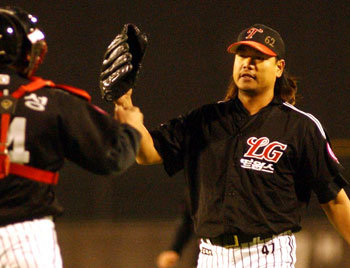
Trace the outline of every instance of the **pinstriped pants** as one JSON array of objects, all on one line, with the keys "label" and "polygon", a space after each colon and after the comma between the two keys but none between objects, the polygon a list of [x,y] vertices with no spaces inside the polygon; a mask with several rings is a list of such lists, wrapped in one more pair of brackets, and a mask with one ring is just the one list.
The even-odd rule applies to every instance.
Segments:
[{"label": "pinstriped pants", "polygon": [[57,238],[54,223],[49,217],[41,219],[34,220],[8,225],[0,228],[0,268],[62,268],[62,260],[59,247],[57,242]]},{"label": "pinstriped pants", "polygon": [[254,243],[245,243],[240,246],[232,248],[227,248],[219,246],[213,245],[207,240],[201,240],[200,251],[197,268],[294,268],[296,260],[296,242],[294,234],[288,235],[280,235],[268,240],[264,240]]}]

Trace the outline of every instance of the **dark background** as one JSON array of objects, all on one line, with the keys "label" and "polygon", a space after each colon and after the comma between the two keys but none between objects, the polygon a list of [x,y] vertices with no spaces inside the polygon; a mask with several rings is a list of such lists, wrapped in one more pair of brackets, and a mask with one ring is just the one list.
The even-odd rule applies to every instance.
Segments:
[{"label": "dark background", "polygon": [[[92,95],[94,103],[111,113],[113,107],[101,100],[98,84],[99,69],[105,49],[126,22],[133,22],[149,35],[150,41],[134,96],[134,102],[144,113],[146,126],[151,129],[160,123],[203,104],[221,99],[224,95],[232,69],[233,56],[225,50],[231,44],[241,30],[255,23],[262,23],[278,30],[284,39],[287,50],[287,70],[298,78],[300,98],[297,107],[313,114],[319,119],[332,139],[346,139],[350,137],[349,93],[349,4],[345,1],[190,1],[183,0],[177,1],[166,0],[150,1],[103,0],[95,1],[82,0],[68,1],[24,1],[2,1],[1,5],[17,5],[38,16],[41,27],[45,33],[49,51],[43,65],[37,74],[56,82],[69,84],[85,89]],[[182,173],[169,179],[161,166],[134,166],[119,177],[102,177],[87,172],[68,161],[61,173],[57,194],[66,209],[63,219],[114,219],[118,220],[139,219],[170,219],[178,216],[185,185]],[[344,174],[349,175],[349,158],[345,155],[339,158],[347,170]],[[318,207],[307,212],[317,214]]]}]

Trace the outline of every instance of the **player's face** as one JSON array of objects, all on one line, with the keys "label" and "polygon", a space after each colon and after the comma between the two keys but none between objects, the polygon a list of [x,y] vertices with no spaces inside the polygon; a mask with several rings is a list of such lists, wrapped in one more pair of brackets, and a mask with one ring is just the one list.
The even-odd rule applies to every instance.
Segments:
[{"label": "player's face", "polygon": [[269,56],[255,49],[248,46],[241,46],[236,53],[235,58],[233,70],[233,79],[239,90],[253,94],[257,94],[262,93],[269,91],[274,90],[274,86],[277,78],[281,76],[283,72],[285,63],[284,60],[277,60],[277,58]]}]

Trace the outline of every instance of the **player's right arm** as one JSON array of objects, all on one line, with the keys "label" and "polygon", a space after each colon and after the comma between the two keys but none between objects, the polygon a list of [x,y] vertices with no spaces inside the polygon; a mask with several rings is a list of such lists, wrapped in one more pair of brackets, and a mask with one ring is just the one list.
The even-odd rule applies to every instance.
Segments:
[{"label": "player's right arm", "polygon": [[141,142],[136,161],[139,164],[145,165],[162,163],[162,159],[155,148],[152,137],[146,128],[142,123],[134,121],[127,113],[130,111],[139,109],[134,107],[131,100],[132,88],[134,88],[141,66],[141,62],[143,58],[148,42],[148,38],[146,34],[140,31],[136,25],[130,24],[125,24],[122,29],[121,33],[119,33],[108,47],[103,60],[100,78],[100,88],[103,98],[107,101],[113,101],[115,104],[114,118],[120,122],[128,124],[137,129],[141,134]]},{"label": "player's right arm", "polygon": [[156,149],[155,150],[154,143],[152,137],[144,125],[143,128],[140,132],[141,133],[141,137],[140,148],[136,157],[136,162],[141,165],[144,165],[159,164],[163,162],[163,160]]},{"label": "player's right arm", "polygon": [[159,164],[163,162],[162,158],[159,154],[154,145],[153,139],[146,127],[139,120],[136,124],[130,120],[126,111],[131,109],[135,109],[132,102],[132,89],[131,89],[116,101],[115,102],[115,109],[114,114],[115,118],[120,122],[129,124],[138,130],[141,134],[140,148],[136,157],[136,162],[141,165],[146,165]]}]

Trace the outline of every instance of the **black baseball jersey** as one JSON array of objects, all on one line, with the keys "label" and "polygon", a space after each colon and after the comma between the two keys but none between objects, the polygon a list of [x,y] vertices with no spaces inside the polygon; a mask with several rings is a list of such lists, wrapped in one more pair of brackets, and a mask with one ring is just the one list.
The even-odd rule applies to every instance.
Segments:
[{"label": "black baseball jersey", "polygon": [[[109,174],[123,171],[133,163],[139,144],[140,134],[133,128],[125,124],[120,124],[110,116],[84,99],[78,96],[61,89],[44,87],[35,91],[26,94],[18,100],[15,114],[12,116],[7,139],[11,162],[24,164],[37,168],[50,171],[58,171],[62,166],[65,159],[70,160],[82,167],[96,174]],[[53,185],[37,182],[26,178],[10,175],[0,180],[0,225],[8,224],[49,215],[58,215],[62,213],[62,208],[57,201]],[[0,86],[1,90],[8,89],[13,93],[21,84],[29,84],[28,80],[18,76],[13,72],[7,72],[10,76],[10,84]]]},{"label": "black baseball jersey", "polygon": [[191,211],[197,235],[201,237],[215,237],[224,233],[230,233],[254,235],[277,234],[290,229],[294,231],[300,230],[301,206],[309,201],[311,192],[315,192],[320,202],[324,203],[334,199],[340,190],[348,182],[340,175],[341,166],[332,151],[325,132],[319,121],[310,114],[304,112],[276,98],[252,117],[243,106],[237,97],[233,100],[206,105],[168,122],[151,132],[157,149],[164,161],[165,169],[170,176],[183,169],[188,182],[191,195]]}]

